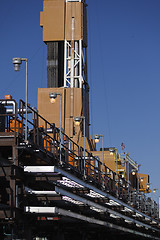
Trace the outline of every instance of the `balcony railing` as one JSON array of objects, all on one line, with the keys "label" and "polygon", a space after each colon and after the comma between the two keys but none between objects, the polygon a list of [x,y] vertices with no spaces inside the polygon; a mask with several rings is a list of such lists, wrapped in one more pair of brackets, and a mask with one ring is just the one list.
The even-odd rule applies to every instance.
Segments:
[{"label": "balcony railing", "polygon": [[[157,213],[155,216],[157,216],[158,212],[158,208],[156,205],[156,211],[154,203],[153,205],[147,208],[147,201],[144,201],[144,195],[137,192],[132,187],[130,183],[106,166],[102,167],[102,162],[95,156],[90,152],[86,150],[84,155],[84,148],[78,145],[62,131],[61,137],[61,141],[60,140],[60,130],[41,116],[39,115],[37,110],[33,108],[28,105],[26,112],[25,101],[20,100],[18,109],[16,101],[4,100],[0,100],[0,119],[1,125],[0,132],[3,132],[7,134],[12,132],[15,138],[15,142],[18,144],[25,141],[25,127],[26,113],[30,113],[27,119],[28,124],[27,129],[27,143],[35,147],[44,151],[50,155],[51,159],[53,159],[52,164],[54,165],[58,165],[67,169],[72,169],[80,178],[84,179],[84,171],[85,173],[85,180],[95,185],[103,190],[127,203],[132,205],[137,208],[146,211],[147,209],[149,213],[153,213],[153,211]],[[60,151],[60,142],[61,142],[61,152]],[[60,160],[60,153],[61,155],[61,163]]]}]

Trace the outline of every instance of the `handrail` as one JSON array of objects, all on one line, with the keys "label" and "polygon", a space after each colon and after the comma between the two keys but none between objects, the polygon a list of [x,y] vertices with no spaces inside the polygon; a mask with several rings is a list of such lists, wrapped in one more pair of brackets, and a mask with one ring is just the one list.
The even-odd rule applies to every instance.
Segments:
[{"label": "handrail", "polygon": [[[134,196],[134,190],[128,182],[118,174],[110,169],[105,164],[104,169],[104,177],[102,171],[102,162],[98,159],[90,152],[85,149],[85,169],[87,180],[93,184],[99,187],[113,195],[120,198],[125,202],[134,202],[135,206],[140,207],[141,205],[141,209],[145,211],[147,207],[144,207],[143,201],[143,197],[144,196],[140,195],[140,199]],[[27,108],[27,112],[32,112],[32,120],[29,118],[27,118],[28,125],[32,128],[28,127],[27,132],[27,136],[28,142],[36,147],[52,154],[54,159],[53,164],[60,164],[59,160],[60,148],[60,130],[41,116],[36,110],[28,105]],[[82,177],[84,172],[84,148],[75,143],[75,142],[64,133],[62,131],[62,136],[63,140],[61,143],[62,147],[61,151],[62,157],[62,163],[75,171]],[[26,107],[24,101],[20,100],[19,103],[19,111],[17,111],[17,102],[15,105],[15,113],[0,113],[0,117],[4,117],[6,121],[5,122],[5,132],[14,132],[16,140],[19,136],[20,140],[24,140],[24,134],[26,114]],[[39,126],[39,122],[43,123],[43,126]]]},{"label": "handrail", "polygon": [[[34,109],[29,106],[27,107],[27,111],[29,110],[33,112],[34,115],[33,120],[35,119],[34,123],[32,123],[28,118],[28,122],[33,126],[34,130],[34,134],[36,133],[38,137],[37,140],[39,140],[40,131],[38,127],[38,123],[40,120],[44,122],[44,129],[41,129],[41,135],[43,135],[46,149],[47,150],[51,152],[53,147],[58,148],[60,143],[59,137],[60,137],[59,133],[59,129],[55,127],[40,115]],[[62,160],[67,164],[71,165],[72,168],[79,171],[82,175],[84,171],[83,159],[84,153],[84,149],[77,144],[64,133],[62,131],[62,137],[64,140],[64,144],[62,141]],[[91,153],[85,149],[85,155],[86,167],[87,177],[92,180],[97,184],[100,186],[102,185],[102,164],[100,160],[99,160]],[[110,169],[106,166],[105,167],[105,178],[106,182],[110,182],[112,183],[108,190],[112,191],[112,193],[115,193],[116,187],[116,173],[115,173]],[[127,182],[118,175],[119,182],[120,188],[121,186],[122,191],[119,192],[125,192],[125,196],[127,199],[127,195],[126,188]],[[19,106],[19,110],[20,108],[19,114],[22,118],[22,122],[25,121],[24,111],[25,107],[25,102],[21,100],[20,99]],[[47,134],[47,124],[53,130],[52,135],[51,137],[51,134]],[[39,142],[38,141],[34,141],[34,144],[39,144]],[[56,156],[58,159],[58,151],[56,151]],[[112,173],[112,179],[111,177],[108,173]],[[55,132],[57,133],[56,138],[55,136]],[[56,146],[55,144],[55,140],[57,144]],[[34,136],[34,140],[35,140],[35,136]],[[123,182],[123,184],[120,183]]]}]

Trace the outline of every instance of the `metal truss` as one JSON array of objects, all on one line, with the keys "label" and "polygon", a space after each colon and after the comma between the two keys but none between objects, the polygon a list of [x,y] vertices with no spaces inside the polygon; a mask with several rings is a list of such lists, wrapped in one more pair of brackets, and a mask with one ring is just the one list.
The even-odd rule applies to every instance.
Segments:
[{"label": "metal truss", "polygon": [[82,40],[74,41],[69,41],[65,40],[64,43],[64,87],[74,88],[75,87],[82,88],[84,82],[86,82],[86,70],[85,72],[86,67],[86,63],[85,50],[82,45]]}]

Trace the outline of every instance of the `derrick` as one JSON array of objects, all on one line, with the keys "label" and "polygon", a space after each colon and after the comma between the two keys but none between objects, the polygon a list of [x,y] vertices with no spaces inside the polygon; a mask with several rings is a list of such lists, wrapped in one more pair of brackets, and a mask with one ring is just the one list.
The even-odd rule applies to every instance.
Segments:
[{"label": "derrick", "polygon": [[85,0],[43,0],[43,11],[40,16],[40,24],[43,28],[43,40],[47,46],[47,88],[38,88],[38,110],[21,100],[17,103],[9,94],[0,100],[0,223],[0,239],[4,240],[9,239],[59,239],[85,239],[107,239],[117,237],[121,239],[125,237],[132,239],[160,239],[160,223],[157,203],[151,199],[146,197],[146,193],[150,191],[148,174],[139,174],[139,165],[126,153],[119,154],[115,147],[103,147],[97,152],[96,145],[96,140],[104,135],[96,135],[94,140],[89,137],[89,86],[87,74],[87,5]]}]

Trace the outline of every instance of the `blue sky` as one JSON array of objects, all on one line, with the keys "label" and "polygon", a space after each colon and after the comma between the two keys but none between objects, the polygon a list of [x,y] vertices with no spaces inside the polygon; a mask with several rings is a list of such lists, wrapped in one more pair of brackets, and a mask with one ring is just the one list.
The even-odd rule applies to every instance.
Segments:
[{"label": "blue sky", "polygon": [[123,140],[126,146],[125,151],[130,153],[131,157],[141,165],[140,171],[150,175],[150,181],[154,187],[159,188],[160,176],[159,172],[160,166],[160,158],[159,154],[160,142],[160,45],[160,0],[124,0],[94,1],[88,0],[89,46],[89,69],[92,105],[92,133],[103,133],[105,136],[105,142],[107,146],[116,146],[120,151],[120,145]]},{"label": "blue sky", "polygon": [[[160,0],[88,0],[88,70],[90,89],[91,134],[105,134],[105,147],[114,146],[120,150],[120,145],[123,140],[126,147],[125,151],[130,153],[130,156],[141,165],[140,172],[147,173],[150,175],[150,181],[154,187],[159,188],[160,176],[159,172],[160,166],[160,157],[159,153],[160,145],[160,39]],[[46,87],[46,47],[42,40],[42,30],[39,25],[40,19],[39,15],[43,4],[43,0],[9,0],[7,1],[1,1],[1,13],[0,17],[1,27],[0,51],[1,55],[0,62],[0,74],[1,78],[0,97],[3,98],[5,94],[10,94],[18,101],[20,98],[25,99],[25,64],[22,64],[20,73],[15,73],[13,69],[12,62],[12,57],[28,57],[29,61],[29,101],[33,107],[37,105],[37,87]]]}]

